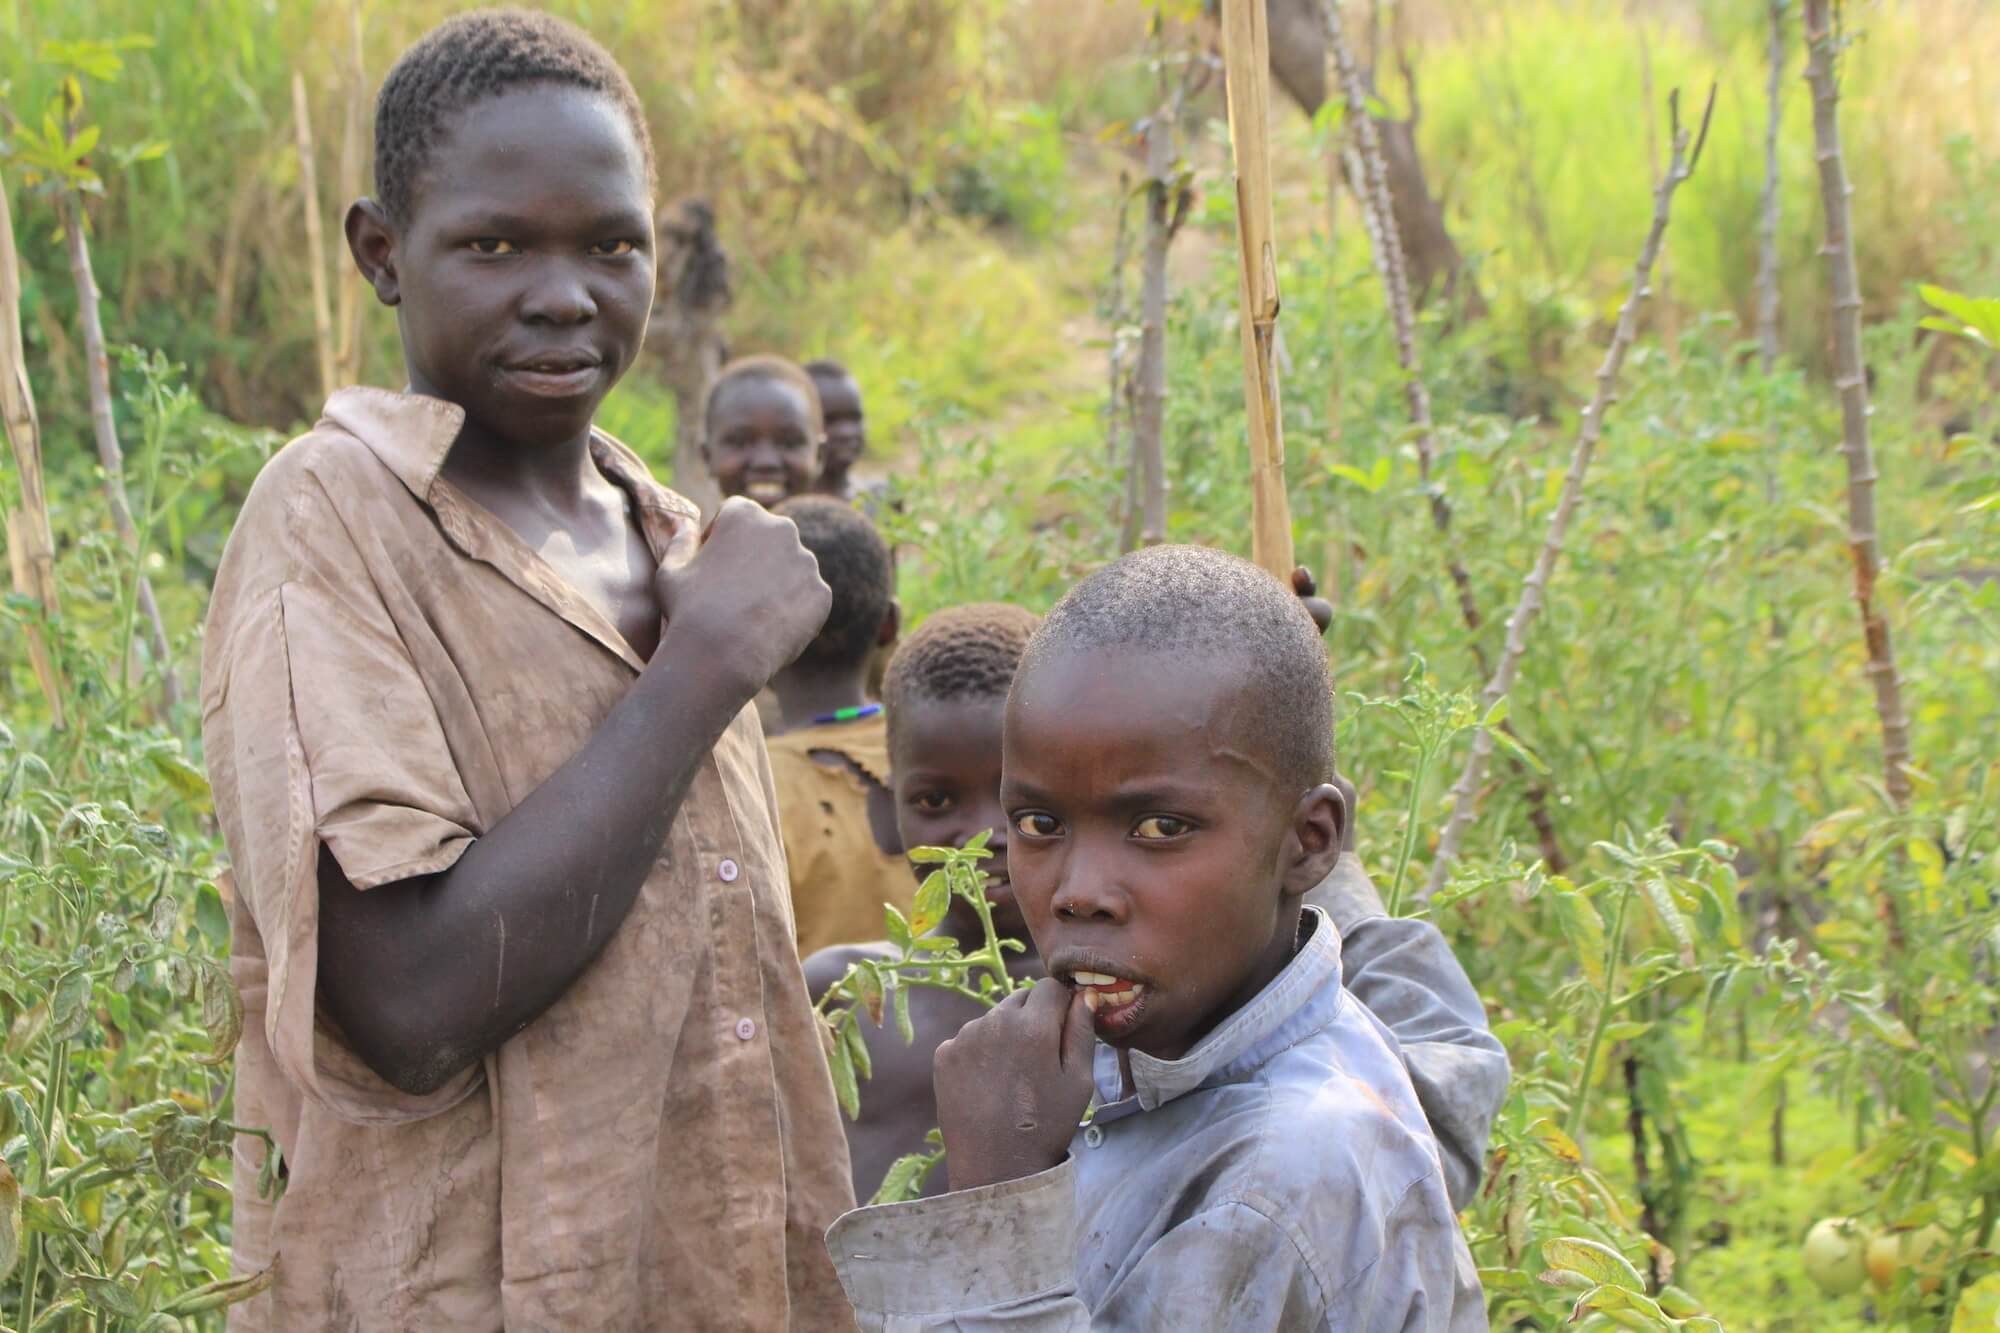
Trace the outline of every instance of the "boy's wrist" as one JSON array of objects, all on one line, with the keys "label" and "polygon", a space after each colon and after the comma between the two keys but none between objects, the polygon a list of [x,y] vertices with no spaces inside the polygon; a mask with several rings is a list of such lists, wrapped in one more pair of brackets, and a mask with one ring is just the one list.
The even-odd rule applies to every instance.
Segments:
[{"label": "boy's wrist", "polygon": [[722,636],[705,633],[696,625],[670,620],[642,678],[674,679],[681,687],[698,690],[702,698],[732,716],[748,705],[769,682],[754,667],[746,665],[742,654],[731,651]]}]

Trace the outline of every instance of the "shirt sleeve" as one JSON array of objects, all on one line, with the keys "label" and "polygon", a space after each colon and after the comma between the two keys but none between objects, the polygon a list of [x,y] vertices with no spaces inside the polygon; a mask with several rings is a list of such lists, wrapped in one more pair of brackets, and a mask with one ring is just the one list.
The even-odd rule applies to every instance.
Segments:
[{"label": "shirt sleeve", "polygon": [[324,843],[354,886],[363,890],[449,868],[473,839],[475,819],[428,691],[363,563],[330,511],[297,501],[247,510],[231,543],[261,543],[289,576],[253,584],[227,559],[212,610],[203,685],[205,751],[244,909],[264,946],[268,980],[263,1018],[272,1057],[301,1095],[346,1120],[390,1124],[435,1114],[463,1100],[483,1075],[476,1065],[433,1094],[414,1096],[398,1091],[367,1067],[316,1009],[320,846]]},{"label": "shirt sleeve", "polygon": [[842,1217],[828,1233],[828,1247],[865,1333],[927,1333],[932,1329],[970,1333],[1083,1333],[1093,1330],[1139,1333],[1166,1328],[1262,1330],[1323,1328],[1328,1293],[1289,1231],[1251,1203],[1228,1201],[1202,1209],[1159,1238],[1118,1280],[1093,1311],[1077,1293],[1078,1244],[1073,1163],[1068,1160],[1047,1172],[1015,1181],[908,1203],[858,1209]]},{"label": "shirt sleeve", "polygon": [[1326,910],[1340,933],[1344,984],[1389,1030],[1397,1041],[1421,1105],[1439,1143],[1451,1204],[1462,1210],[1474,1200],[1483,1171],[1492,1124],[1505,1097],[1511,1071],[1503,1045],[1491,1033],[1481,1001],[1441,932],[1427,920],[1389,917],[1373,884],[1352,852],[1342,856],[1333,871],[1305,900]]}]

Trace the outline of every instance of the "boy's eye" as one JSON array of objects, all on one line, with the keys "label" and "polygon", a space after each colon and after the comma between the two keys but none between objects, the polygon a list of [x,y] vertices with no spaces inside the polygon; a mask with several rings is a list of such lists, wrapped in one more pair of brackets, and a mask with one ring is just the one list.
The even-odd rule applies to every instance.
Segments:
[{"label": "boy's eye", "polygon": [[1146,840],[1166,840],[1179,837],[1191,831],[1193,826],[1187,821],[1170,815],[1152,815],[1139,820],[1133,831],[1135,837]]},{"label": "boy's eye", "polygon": [[634,253],[638,247],[632,240],[616,240],[597,243],[591,247],[591,254],[600,257],[622,257]]},{"label": "boy's eye", "polygon": [[513,243],[504,239],[487,237],[475,239],[469,242],[469,247],[476,253],[489,256],[508,255],[518,252]]},{"label": "boy's eye", "polygon": [[944,813],[951,806],[951,798],[947,793],[936,791],[924,791],[913,796],[910,803],[915,808],[925,813],[932,814]]},{"label": "boy's eye", "polygon": [[1056,818],[1045,813],[1035,812],[1027,812],[1014,817],[1014,828],[1023,836],[1033,838],[1044,838],[1056,836],[1061,832],[1061,824]]}]

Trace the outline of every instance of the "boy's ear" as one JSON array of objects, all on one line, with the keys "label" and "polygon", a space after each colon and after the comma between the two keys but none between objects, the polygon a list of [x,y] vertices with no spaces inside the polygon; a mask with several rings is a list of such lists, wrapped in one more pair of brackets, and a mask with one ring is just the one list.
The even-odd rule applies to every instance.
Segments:
[{"label": "boy's ear", "polygon": [[1323,783],[1306,792],[1295,807],[1290,836],[1287,841],[1284,886],[1287,897],[1301,897],[1315,887],[1332,872],[1342,852],[1349,818],[1346,801],[1339,788],[1330,783]]},{"label": "boy's ear", "polygon": [[892,598],[883,617],[876,640],[876,647],[887,647],[895,643],[900,633],[901,614],[899,602]]},{"label": "boy's ear", "polygon": [[366,197],[354,201],[344,218],[344,229],[351,254],[359,271],[374,289],[380,304],[393,307],[400,303],[400,285],[396,270],[395,231],[382,207]]}]

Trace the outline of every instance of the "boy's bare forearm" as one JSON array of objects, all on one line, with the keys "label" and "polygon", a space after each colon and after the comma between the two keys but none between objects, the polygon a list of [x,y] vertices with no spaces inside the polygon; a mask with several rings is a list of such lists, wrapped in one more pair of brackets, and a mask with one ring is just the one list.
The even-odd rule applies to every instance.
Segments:
[{"label": "boy's bare forearm", "polygon": [[651,663],[583,747],[440,875],[357,891],[322,850],[319,996],[360,1056],[389,1082],[409,1092],[431,1091],[523,1029],[564,993],[622,923],[656,859],[698,770],[756,687],[702,644],[670,627]]}]

